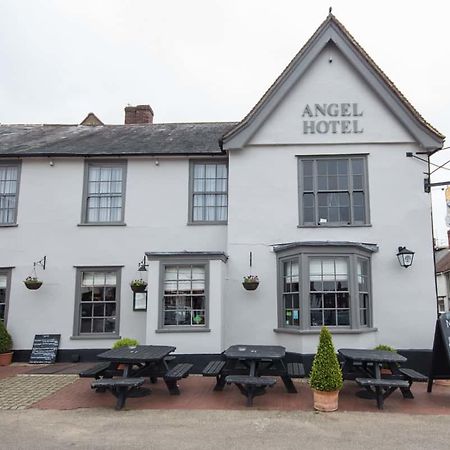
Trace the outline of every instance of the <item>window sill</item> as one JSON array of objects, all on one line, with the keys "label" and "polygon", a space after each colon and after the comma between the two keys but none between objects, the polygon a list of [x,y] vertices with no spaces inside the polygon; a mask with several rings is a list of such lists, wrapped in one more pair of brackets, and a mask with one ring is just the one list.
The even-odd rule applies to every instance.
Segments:
[{"label": "window sill", "polygon": [[70,340],[94,340],[99,339],[110,340],[114,340],[121,339],[121,335],[100,335],[90,334],[90,335],[70,336]]},{"label": "window sill", "polygon": [[372,224],[322,224],[320,225],[297,225],[297,228],[344,228],[348,227],[349,228],[368,227],[372,227]]},{"label": "window sill", "polygon": [[80,223],[76,225],[80,227],[101,226],[126,226],[126,223],[122,222],[99,222],[97,223]]},{"label": "window sill", "polygon": [[158,333],[179,333],[186,332],[191,333],[191,332],[195,333],[202,332],[208,332],[212,331],[208,328],[169,328],[165,328],[161,329],[156,329],[155,332]]},{"label": "window sill", "polygon": [[203,225],[228,225],[228,222],[226,221],[188,221],[187,224],[188,226]]},{"label": "window sill", "polygon": [[[371,328],[349,329],[350,328],[344,329],[339,329],[328,327],[328,329],[332,335],[341,334],[362,334],[376,332],[379,330],[376,328]],[[286,334],[307,335],[319,335],[321,330],[320,328],[316,329],[302,330],[298,329],[284,328],[275,328],[273,331],[276,333]]]},{"label": "window sill", "polygon": [[17,222],[16,224],[0,224],[0,228],[7,228],[14,227],[18,227],[18,226]]}]

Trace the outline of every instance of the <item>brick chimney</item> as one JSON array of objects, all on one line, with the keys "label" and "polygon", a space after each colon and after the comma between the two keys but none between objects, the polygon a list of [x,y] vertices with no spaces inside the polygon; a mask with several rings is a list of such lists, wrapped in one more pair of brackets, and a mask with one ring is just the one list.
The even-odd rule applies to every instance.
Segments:
[{"label": "brick chimney", "polygon": [[129,106],[125,107],[125,124],[152,124],[154,115],[150,105],[138,105],[136,106]]}]

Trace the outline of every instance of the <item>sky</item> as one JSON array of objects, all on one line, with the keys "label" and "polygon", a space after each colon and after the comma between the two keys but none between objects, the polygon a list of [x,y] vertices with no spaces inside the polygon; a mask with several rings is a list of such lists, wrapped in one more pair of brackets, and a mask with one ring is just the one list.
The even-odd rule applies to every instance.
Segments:
[{"label": "sky", "polygon": [[[450,31],[448,24],[450,0],[379,0],[375,1],[351,0],[166,0],[0,0],[0,123],[80,123],[91,110],[106,124],[123,124],[125,105],[151,104],[157,122],[237,121],[245,116],[326,17],[331,5],[335,15],[423,116],[443,134],[450,136]],[[444,193],[441,188],[432,188],[435,236],[442,244],[446,239],[446,209]],[[437,153],[432,160],[438,165],[450,160],[450,148]],[[450,170],[442,169],[433,174],[432,181],[450,181]]]}]

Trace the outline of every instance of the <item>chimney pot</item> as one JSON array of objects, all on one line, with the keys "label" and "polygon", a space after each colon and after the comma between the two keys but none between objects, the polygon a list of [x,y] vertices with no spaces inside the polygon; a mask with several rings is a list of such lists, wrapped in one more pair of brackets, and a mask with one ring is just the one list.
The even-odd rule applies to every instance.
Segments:
[{"label": "chimney pot", "polygon": [[125,124],[153,124],[153,116],[154,116],[152,108],[148,105],[139,105],[135,106],[129,106],[125,107]]}]

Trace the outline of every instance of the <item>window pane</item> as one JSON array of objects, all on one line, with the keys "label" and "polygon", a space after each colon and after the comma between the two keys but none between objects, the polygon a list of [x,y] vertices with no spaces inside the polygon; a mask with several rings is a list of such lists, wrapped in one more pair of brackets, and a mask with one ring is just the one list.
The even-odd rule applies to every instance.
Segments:
[{"label": "window pane", "polygon": [[[164,314],[164,325],[177,326],[205,326],[205,266],[179,265],[167,265],[164,270],[163,302]],[[172,295],[176,292],[176,296]]]},{"label": "window pane", "polygon": [[80,313],[81,317],[79,334],[86,333],[111,333],[116,332],[115,326],[116,322],[117,298],[116,288],[117,276],[117,272],[109,272],[87,271],[82,273],[81,277],[80,300]]}]

